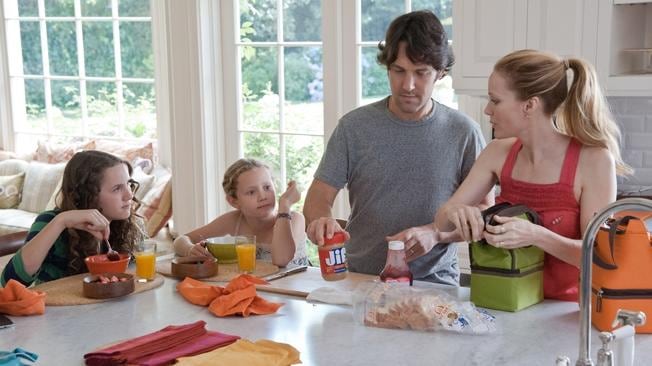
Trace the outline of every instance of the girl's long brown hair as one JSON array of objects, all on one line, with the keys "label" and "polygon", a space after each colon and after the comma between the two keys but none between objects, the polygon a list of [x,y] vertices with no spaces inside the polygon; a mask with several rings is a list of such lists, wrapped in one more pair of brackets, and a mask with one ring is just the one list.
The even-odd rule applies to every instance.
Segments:
[{"label": "girl's long brown hair", "polygon": [[[555,55],[539,51],[526,49],[513,52],[500,59],[493,70],[506,78],[511,88],[522,101],[536,96],[542,100],[545,114],[556,116],[555,127],[559,132],[576,139],[584,145],[607,148],[614,158],[618,175],[628,175],[634,171],[622,160],[620,149],[620,131],[611,114],[606,101],[601,91],[594,68],[589,63],[577,58],[562,59]],[[567,70],[572,70],[573,79],[569,89],[567,85]]]},{"label": "girl's long brown hair", "polygon": [[[100,151],[90,150],[76,153],[67,164],[64,170],[61,189],[58,195],[57,210],[61,211],[91,209],[98,208],[98,199],[105,170],[118,165],[123,164],[127,167],[130,177],[133,170],[128,162],[113,155]],[[69,274],[81,273],[87,271],[84,262],[84,258],[90,255],[98,254],[99,245],[98,240],[86,231],[74,229],[67,229],[69,237],[69,261],[68,266]],[[141,220],[135,214],[132,207],[132,213],[127,220],[112,220],[110,224],[110,234],[109,241],[115,251],[122,252],[132,252],[136,243],[144,239],[143,231],[139,227]]]}]

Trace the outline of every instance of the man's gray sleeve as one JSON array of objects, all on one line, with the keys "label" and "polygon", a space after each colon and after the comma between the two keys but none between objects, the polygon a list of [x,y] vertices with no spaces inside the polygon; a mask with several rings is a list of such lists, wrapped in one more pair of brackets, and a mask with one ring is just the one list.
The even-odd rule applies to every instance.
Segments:
[{"label": "man's gray sleeve", "polygon": [[313,177],[339,190],[345,187],[348,180],[349,162],[349,151],[345,134],[345,129],[340,121],[330,138],[318,168]]}]

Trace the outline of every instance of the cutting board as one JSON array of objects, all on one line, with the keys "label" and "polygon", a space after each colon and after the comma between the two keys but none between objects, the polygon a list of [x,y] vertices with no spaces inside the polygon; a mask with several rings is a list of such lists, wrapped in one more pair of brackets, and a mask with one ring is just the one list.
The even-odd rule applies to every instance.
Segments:
[{"label": "cutting board", "polygon": [[314,290],[321,287],[330,287],[339,290],[349,291],[353,290],[362,282],[378,279],[378,276],[348,272],[346,278],[338,281],[327,281],[323,279],[319,268],[315,267],[309,267],[306,271],[284,277],[271,281],[269,285],[258,285],[257,290],[265,292],[269,292],[301,297],[305,297]]},{"label": "cutting board", "polygon": [[[260,291],[301,297],[305,298],[309,293],[318,288],[323,287],[329,287],[341,291],[350,291],[355,290],[357,286],[364,282],[379,280],[379,276],[357,273],[348,273],[345,279],[337,281],[327,281],[322,279],[319,267],[309,267],[305,272],[294,274],[271,281],[269,285],[258,285],[256,290]],[[468,301],[470,297],[470,289],[467,287],[458,287],[447,285],[421,281],[414,281],[414,287],[424,289],[430,288],[444,291],[445,292],[461,301]]]}]

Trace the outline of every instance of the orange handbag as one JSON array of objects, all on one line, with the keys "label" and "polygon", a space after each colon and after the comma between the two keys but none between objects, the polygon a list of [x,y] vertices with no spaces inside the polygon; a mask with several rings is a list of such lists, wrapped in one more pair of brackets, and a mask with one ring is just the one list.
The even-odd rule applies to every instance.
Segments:
[{"label": "orange handbag", "polygon": [[[612,324],[619,309],[625,309],[645,312],[648,319],[652,319],[652,242],[649,231],[652,226],[652,211],[624,211],[614,218],[608,221],[606,227],[602,227],[598,233],[594,244],[592,276],[592,324],[601,331],[609,331],[613,329]],[[652,321],[648,321],[645,325],[636,327],[636,333],[652,333]]]}]

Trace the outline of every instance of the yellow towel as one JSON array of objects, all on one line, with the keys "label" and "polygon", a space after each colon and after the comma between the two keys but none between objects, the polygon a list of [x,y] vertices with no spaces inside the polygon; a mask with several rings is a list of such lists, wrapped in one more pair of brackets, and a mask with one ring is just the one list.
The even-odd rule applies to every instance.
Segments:
[{"label": "yellow towel", "polygon": [[188,366],[240,365],[255,366],[284,366],[296,364],[300,364],[299,352],[295,348],[288,344],[276,342],[268,340],[260,340],[254,343],[247,340],[241,339],[228,346],[219,348],[209,352],[190,357],[179,358],[175,365]]}]

